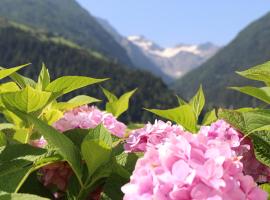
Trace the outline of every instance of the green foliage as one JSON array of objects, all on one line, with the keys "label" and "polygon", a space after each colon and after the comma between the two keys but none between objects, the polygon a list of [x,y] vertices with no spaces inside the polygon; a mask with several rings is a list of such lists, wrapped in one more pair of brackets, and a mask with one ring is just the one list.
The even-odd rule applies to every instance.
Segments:
[{"label": "green foliage", "polygon": [[268,193],[268,200],[270,200],[270,184],[268,183],[263,183],[265,184],[261,184],[259,187]]},{"label": "green foliage", "polygon": [[86,136],[85,137],[81,145],[81,149],[82,155],[84,159],[86,162],[88,168],[89,176],[93,175],[97,169],[106,164],[110,161],[111,157],[112,147],[112,141],[111,134],[102,126],[104,125],[100,125],[94,129],[89,131],[88,135]]},{"label": "green foliage", "polygon": [[98,102],[102,101],[101,100],[85,95],[80,95],[73,98],[66,102],[62,102],[56,103],[52,106],[55,108],[61,110],[67,110],[84,105],[90,104]]},{"label": "green foliage", "polygon": [[217,120],[216,112],[215,109],[212,110],[206,113],[203,119],[202,124],[203,125],[209,125]]},{"label": "green foliage", "polygon": [[[219,117],[225,120],[231,124],[239,130],[244,134],[251,138],[253,145],[255,153],[256,158],[262,163],[268,166],[270,166],[270,129],[270,111],[266,109],[259,109],[243,108],[235,111],[233,110],[219,110]],[[269,87],[263,87],[259,88],[247,86],[243,87],[232,87],[232,89],[236,90],[261,100],[266,103],[270,105],[270,89],[269,85],[270,81],[270,61],[261,65],[256,66],[242,72],[236,72],[244,77],[254,80],[262,81]]]},{"label": "green foliage", "polygon": [[38,77],[37,88],[39,88],[41,90],[45,90],[45,89],[50,83],[50,76],[49,72],[44,63],[43,62],[42,68]]},{"label": "green foliage", "polygon": [[2,79],[9,76],[15,72],[19,70],[24,67],[28,66],[30,64],[28,64],[20,66],[7,69],[1,69],[0,72],[0,79]]},{"label": "green foliage", "polygon": [[[205,99],[202,87],[200,86],[199,90],[197,92],[188,103],[184,101],[184,100],[177,96],[178,102],[179,102],[179,106],[178,107],[166,110],[152,109],[146,109],[146,110],[166,119],[173,121],[180,125],[182,125],[185,129],[190,131],[194,133],[198,131],[198,120],[201,113],[203,109],[205,103]],[[207,117],[204,122],[204,123],[208,123],[213,120],[216,119],[215,116],[215,111],[213,111]]]},{"label": "green foliage", "polygon": [[0,190],[8,192],[17,192],[23,184],[24,182],[31,173],[37,169],[49,163],[61,160],[61,157],[48,153],[46,149],[36,148],[26,144],[16,144],[12,145],[8,145],[5,147],[1,147],[0,150],[1,154],[0,155],[0,180],[10,180],[6,182],[0,181]]},{"label": "green foliage", "polygon": [[188,104],[187,102],[177,95],[176,95],[178,102],[180,106]]},{"label": "green foliage", "polygon": [[257,131],[266,130],[270,130],[270,111],[268,110],[258,110],[244,111],[224,110],[220,109],[218,114],[219,118],[223,119],[232,125],[245,134],[249,134]]},{"label": "green foliage", "polygon": [[129,102],[131,97],[136,91],[138,89],[135,89],[122,95],[122,96],[118,98],[113,94],[104,88],[102,88],[103,93],[104,93],[108,100],[108,101],[106,104],[106,111],[111,113],[116,117],[118,117],[127,110],[129,106]]},{"label": "green foliage", "polygon": [[54,128],[48,125],[30,114],[26,114],[19,111],[15,111],[17,115],[24,119],[26,119],[32,123],[33,123],[36,130],[41,134],[42,134],[47,141],[49,145],[57,151],[63,158],[65,160],[69,163],[74,172],[77,176],[80,181],[82,174],[82,167],[80,161],[80,153],[78,149],[69,138],[55,130]]},{"label": "green foliage", "polygon": [[180,125],[182,125],[185,129],[195,133],[197,129],[196,126],[196,120],[195,115],[191,106],[189,105],[184,105],[176,108],[165,110],[150,109],[146,109],[146,110],[155,114],[161,117],[175,122]]},{"label": "green foliage", "polygon": [[201,85],[198,91],[195,96],[191,99],[189,103],[192,107],[192,109],[195,115],[195,116],[197,120],[203,108],[205,103],[205,99],[202,87]]},{"label": "green foliage", "polygon": [[265,102],[266,103],[270,104],[270,87],[265,87],[259,88],[247,86],[245,87],[231,87],[231,89],[241,92],[248,95],[252,96]]},{"label": "green foliage", "polygon": [[0,194],[0,199],[3,200],[49,200],[48,198],[44,198],[36,195],[24,194],[17,193],[9,194],[11,193],[8,193],[4,194]]},{"label": "green foliage", "polygon": [[0,131],[0,147],[5,146],[7,144],[7,140],[6,136],[4,132]]},{"label": "green foliage", "polygon": [[55,98],[56,98],[62,95],[78,89],[86,86],[101,82],[102,82],[108,79],[96,79],[87,77],[79,76],[64,76],[62,77],[61,77],[48,84],[45,90],[53,93],[56,94]]},{"label": "green foliage", "polygon": [[16,92],[20,90],[20,89],[16,83],[12,82],[6,82],[8,83],[4,83],[0,85],[0,93],[12,92]]},{"label": "green foliage", "polygon": [[35,89],[29,86],[24,87],[21,91],[5,93],[0,95],[2,101],[5,105],[6,107],[10,107],[15,108],[21,111],[23,111],[29,113],[36,111],[43,108],[47,103],[50,97],[51,97],[51,93],[50,92],[46,92]]},{"label": "green foliage", "polygon": [[252,140],[252,142],[254,149],[256,157],[260,162],[270,167],[270,131],[257,131],[259,132],[254,132],[254,133],[250,135],[250,137]]},{"label": "green foliage", "polygon": [[270,82],[270,62],[267,62],[260,65],[256,65],[258,66],[253,67],[241,72],[236,72],[240,75],[246,78],[259,81],[263,81],[265,84],[269,86]]}]

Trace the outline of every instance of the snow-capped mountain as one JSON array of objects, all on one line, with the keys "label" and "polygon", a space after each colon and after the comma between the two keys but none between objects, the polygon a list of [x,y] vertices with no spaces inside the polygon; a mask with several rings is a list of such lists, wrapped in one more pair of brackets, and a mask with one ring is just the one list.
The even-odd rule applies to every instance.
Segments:
[{"label": "snow-capped mountain", "polygon": [[145,55],[153,62],[166,74],[173,78],[178,78],[193,69],[200,65],[215,54],[219,49],[219,47],[211,43],[206,43],[198,45],[191,45],[181,44],[174,47],[164,48],[158,45],[142,36],[130,36],[126,38],[131,42],[137,46],[141,48]]},{"label": "snow-capped mountain", "polygon": [[181,44],[174,47],[164,48],[142,36],[137,36],[137,35],[126,37],[121,35],[108,21],[101,18],[96,17],[96,19],[103,28],[114,37],[115,41],[117,41],[126,51],[130,59],[137,68],[145,70],[150,72],[160,77],[167,83],[171,82],[174,79],[178,78],[182,76],[189,71],[199,66],[200,65],[212,56],[218,51],[219,47],[211,43],[207,43],[199,45],[191,45]]}]

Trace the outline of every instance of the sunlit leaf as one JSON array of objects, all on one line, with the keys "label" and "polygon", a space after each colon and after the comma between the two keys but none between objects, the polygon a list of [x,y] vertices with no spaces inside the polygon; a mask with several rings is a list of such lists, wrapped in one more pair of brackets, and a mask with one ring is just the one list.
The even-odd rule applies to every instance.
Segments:
[{"label": "sunlit leaf", "polygon": [[50,76],[48,70],[43,62],[42,68],[39,75],[38,79],[37,88],[41,90],[43,90],[49,85],[50,81]]},{"label": "sunlit leaf", "polygon": [[129,106],[129,102],[131,97],[136,91],[138,89],[135,89],[131,91],[124,94],[117,100],[112,101],[112,98],[106,105],[106,111],[111,113],[116,117],[118,117],[127,110]]},{"label": "sunlit leaf", "polygon": [[94,129],[90,129],[89,133],[88,134],[84,139],[81,145],[81,150],[83,158],[85,161],[87,165],[89,173],[89,175],[92,175],[97,169],[103,165],[104,165],[109,162],[111,158],[112,146],[112,142],[111,135],[108,131],[103,125],[99,125]]},{"label": "sunlit leaf", "polygon": [[198,119],[199,116],[203,108],[205,103],[205,99],[202,87],[201,85],[199,89],[193,98],[191,99],[189,103],[192,107],[195,114],[196,119]]},{"label": "sunlit leaf", "polygon": [[17,92],[5,93],[1,94],[0,96],[2,100],[2,101],[6,107],[12,107],[22,111],[24,111],[28,113],[39,110],[40,109],[45,106],[49,99],[51,95],[51,93],[50,92],[46,92],[40,91],[29,86],[28,86],[22,90]]},{"label": "sunlit leaf", "polygon": [[265,87],[259,88],[248,86],[244,87],[231,87],[231,89],[242,92],[243,93],[251,96],[261,100],[265,102],[266,103],[270,104],[270,87]]},{"label": "sunlit leaf", "polygon": [[216,112],[214,108],[213,110],[212,110],[205,114],[204,119],[203,117],[202,125],[209,125],[217,120]]},{"label": "sunlit leaf", "polygon": [[19,67],[7,68],[9,69],[3,68],[1,66],[0,75],[0,79],[2,79],[9,76],[15,72],[29,65],[30,64],[24,64],[26,65],[17,66]]},{"label": "sunlit leaf", "polygon": [[118,100],[118,98],[112,93],[106,89],[102,87],[101,88],[104,94],[108,100],[109,102],[113,102]]},{"label": "sunlit leaf", "polygon": [[266,63],[256,66],[241,72],[236,72],[240,75],[246,78],[254,80],[261,81],[265,82],[267,85],[270,84],[270,62],[266,62]]},{"label": "sunlit leaf", "polygon": [[105,81],[106,79],[97,79],[88,77],[80,76],[63,76],[53,81],[47,86],[45,90],[57,94],[56,97],[58,97],[62,95],[70,92],[83,87],[93,84]]},{"label": "sunlit leaf", "polygon": [[190,131],[194,133],[197,131],[196,124],[196,120],[197,122],[195,115],[193,111],[193,108],[189,105],[186,105],[178,107],[171,109],[166,110],[150,109],[145,109],[159,116],[164,118],[175,122],[180,125],[182,125],[185,129]]}]

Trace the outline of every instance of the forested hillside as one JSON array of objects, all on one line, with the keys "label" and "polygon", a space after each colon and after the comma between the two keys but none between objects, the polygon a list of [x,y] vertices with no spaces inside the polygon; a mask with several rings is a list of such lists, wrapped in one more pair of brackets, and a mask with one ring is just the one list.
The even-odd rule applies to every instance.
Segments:
[{"label": "forested hillside", "polygon": [[257,101],[247,96],[234,91],[228,90],[227,87],[232,86],[239,86],[243,85],[254,84],[254,82],[248,80],[240,77],[234,71],[241,71],[253,66],[264,62],[270,60],[270,12],[268,14],[254,22],[242,31],[239,34],[230,44],[225,47],[211,59],[198,68],[192,71],[182,78],[176,81],[172,87],[182,96],[186,98],[190,97],[198,87],[202,84],[206,94],[208,103],[208,106],[224,106],[228,107],[234,105],[234,107],[257,105]]},{"label": "forested hillside", "polygon": [[132,64],[126,52],[114,39],[110,34],[106,32],[92,16],[74,0],[0,0],[0,16],[25,24],[45,30],[50,32],[54,32],[71,40],[83,47],[100,52],[108,57],[124,64],[132,66]]},{"label": "forested hillside", "polygon": [[[7,20],[1,19],[0,22],[0,65],[6,67],[10,67],[31,62],[33,64],[23,70],[23,74],[33,77],[37,76],[43,62],[47,65],[53,77],[57,77],[61,75],[81,75],[93,77],[107,77],[111,79],[102,85],[118,95],[135,88],[139,88],[132,100],[131,106],[127,114],[122,117],[127,121],[131,120],[135,122],[151,120],[152,115],[142,110],[143,107],[148,107],[162,108],[163,105],[170,107],[175,104],[175,98],[173,94],[162,81],[161,79],[155,77],[149,73],[124,68],[118,64],[110,62],[105,59],[100,58],[86,50],[67,40],[57,36],[51,33],[47,33],[43,31],[36,31],[25,26],[8,22]],[[99,87],[88,87],[77,92],[77,93],[91,95],[100,98],[105,99]]]}]

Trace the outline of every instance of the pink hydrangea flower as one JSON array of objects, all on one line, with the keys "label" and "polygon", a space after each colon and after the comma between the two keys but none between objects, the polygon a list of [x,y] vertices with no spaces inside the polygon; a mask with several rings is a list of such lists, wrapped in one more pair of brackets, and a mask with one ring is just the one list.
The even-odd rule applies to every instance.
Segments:
[{"label": "pink hydrangea flower", "polygon": [[122,123],[117,120],[112,114],[101,111],[97,108],[93,106],[90,107],[86,105],[87,106],[82,106],[74,109],[65,113],[63,117],[55,123],[53,125],[58,131],[62,132],[73,129],[78,128],[85,129],[94,128],[98,125],[102,123],[111,133],[119,137],[123,137],[125,133],[126,128],[125,124]]},{"label": "pink hydrangea flower", "polygon": [[40,139],[32,140],[30,142],[31,145],[36,147],[43,148],[47,145],[47,142],[43,136],[42,135]]},{"label": "pink hydrangea flower", "polygon": [[246,137],[244,139],[243,134],[242,134],[234,129],[233,127],[226,122],[222,120],[218,120],[218,121],[214,123],[210,126],[206,126],[201,128],[200,133],[201,134],[208,136],[210,138],[222,141],[225,141],[229,143],[231,147],[235,151],[237,155],[242,157],[241,161],[243,164],[243,169],[244,173],[253,177],[255,181],[259,183],[270,182],[270,168],[263,164],[258,161],[255,156],[253,147],[252,143],[250,139]]},{"label": "pink hydrangea flower", "polygon": [[49,187],[57,186],[57,188],[61,191],[65,191],[67,187],[69,178],[70,178],[73,173],[70,167],[67,162],[60,162],[56,163],[50,164],[49,165],[42,167],[39,171],[42,175],[41,174],[40,179],[44,186]]},{"label": "pink hydrangea flower", "polygon": [[[65,132],[65,131],[77,128],[85,129],[94,128],[102,123],[112,134],[122,138],[125,135],[126,125],[118,121],[112,114],[100,111],[99,109],[93,106],[91,107],[85,106],[81,106],[65,113],[63,117],[55,123],[52,126],[61,132]],[[70,167],[67,162],[59,162],[57,163],[51,164],[41,168],[38,172],[42,175],[40,179],[44,186],[49,187],[56,186],[60,192],[54,193],[56,199],[57,198],[61,197],[61,192],[65,192],[69,179],[73,173]],[[41,148],[45,147],[47,144],[47,142],[42,135],[41,139],[29,141],[31,145]],[[93,197],[98,198],[98,192],[89,195]]]},{"label": "pink hydrangea flower", "polygon": [[161,143],[167,138],[171,135],[178,135],[184,132],[183,128],[180,126],[174,125],[173,126],[171,122],[166,122],[166,123],[160,120],[156,120],[154,124],[149,123],[147,124],[142,128],[134,130],[131,132],[124,146],[126,152],[145,152],[148,145],[149,146],[156,146],[156,145]]},{"label": "pink hydrangea flower", "polygon": [[142,200],[147,199],[170,200],[177,200],[182,199],[189,200],[229,200],[233,199],[242,200],[267,200],[267,193],[259,188],[252,177],[243,173],[243,165],[241,161],[242,156],[239,156],[239,152],[249,152],[250,146],[246,144],[241,145],[241,140],[242,136],[224,121],[218,121],[210,127],[202,127],[201,131],[196,135],[189,133],[183,131],[177,134],[170,134],[163,138],[160,143],[153,145],[146,139],[146,151],[144,156],[138,160],[136,166],[129,183],[122,187],[124,194],[124,200]]}]

